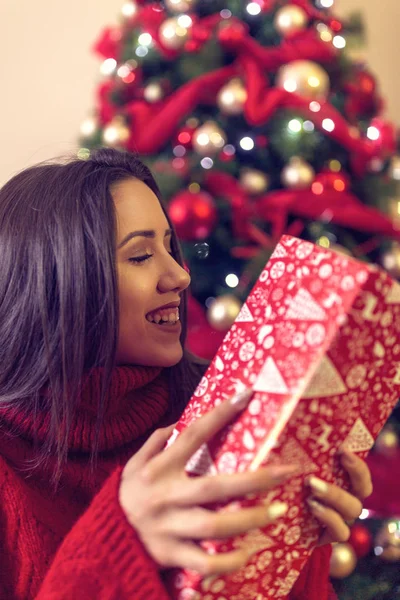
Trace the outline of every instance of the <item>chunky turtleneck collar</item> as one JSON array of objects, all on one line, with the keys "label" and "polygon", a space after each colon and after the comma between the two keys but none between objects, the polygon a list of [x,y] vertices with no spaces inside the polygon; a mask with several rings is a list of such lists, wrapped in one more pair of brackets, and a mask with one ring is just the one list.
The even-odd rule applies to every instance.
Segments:
[{"label": "chunky turtleneck collar", "polygon": [[[156,367],[130,366],[120,366],[113,369],[109,391],[105,399],[104,416],[99,439],[99,451],[107,451],[114,450],[146,434],[163,418],[168,408],[168,385],[166,371]],[[93,368],[84,376],[81,397],[72,423],[69,440],[69,450],[73,452],[90,452],[95,438],[96,420],[100,396],[103,372],[103,368]],[[27,404],[26,410],[20,408],[0,409],[0,427],[28,440],[36,438],[40,444],[45,441],[48,435],[50,418],[48,412],[40,412],[34,415]]]}]

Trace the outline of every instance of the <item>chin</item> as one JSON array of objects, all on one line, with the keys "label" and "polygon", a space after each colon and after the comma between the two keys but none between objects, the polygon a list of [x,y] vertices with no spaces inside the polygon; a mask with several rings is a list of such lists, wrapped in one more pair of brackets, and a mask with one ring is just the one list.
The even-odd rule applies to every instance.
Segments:
[{"label": "chin", "polygon": [[183,354],[181,346],[178,351],[169,351],[165,350],[160,354],[149,357],[147,364],[147,366],[154,366],[165,367],[165,368],[174,366],[179,363],[182,358]]},{"label": "chin", "polygon": [[129,356],[127,353],[119,359],[117,359],[117,364],[122,365],[136,365],[154,367],[161,367],[165,368],[174,366],[179,363],[183,356],[182,346],[180,344],[177,348],[170,349],[162,348],[158,353],[157,351],[142,353],[140,357],[133,354],[133,353]]}]

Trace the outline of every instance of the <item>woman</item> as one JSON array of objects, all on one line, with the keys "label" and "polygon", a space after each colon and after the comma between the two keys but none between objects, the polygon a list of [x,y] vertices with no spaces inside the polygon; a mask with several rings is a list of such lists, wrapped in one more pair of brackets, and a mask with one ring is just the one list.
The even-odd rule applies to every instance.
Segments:
[{"label": "woman", "polygon": [[[30,168],[16,176],[0,190],[0,337],[2,341],[0,367],[0,598],[15,599],[132,599],[161,600],[169,597],[162,582],[166,569],[175,566],[193,568],[206,575],[236,570],[250,559],[242,550],[225,555],[208,556],[196,543],[203,538],[231,536],[268,523],[282,515],[287,507],[279,504],[243,510],[234,516],[217,514],[203,508],[207,503],[269,489],[289,477],[294,465],[264,468],[254,473],[193,479],[185,477],[184,464],[197,448],[247,405],[249,394],[225,402],[187,430],[169,450],[161,451],[205,367],[184,351],[186,294],[190,279],[183,265],[175,232],[160,201],[157,187],[148,169],[134,156],[113,150],[99,150],[86,161],[72,160],[64,164],[44,164]],[[342,455],[352,481],[354,495],[317,481],[310,487],[311,509],[327,530],[290,596],[291,600],[328,598],[329,541],[348,538],[347,520],[359,516],[361,501],[371,491],[369,472],[363,462],[349,454]]]}]

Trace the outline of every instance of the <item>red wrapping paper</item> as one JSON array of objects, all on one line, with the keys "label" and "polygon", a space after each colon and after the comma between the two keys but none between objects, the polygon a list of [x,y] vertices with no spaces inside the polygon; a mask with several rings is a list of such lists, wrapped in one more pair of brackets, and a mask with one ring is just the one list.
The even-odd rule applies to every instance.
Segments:
[{"label": "red wrapping paper", "polygon": [[337,451],[342,443],[362,457],[366,456],[397,401],[400,389],[400,286],[381,270],[289,236],[283,236],[188,405],[169,442],[173,443],[181,431],[220,402],[248,386],[253,386],[254,394],[248,407],[235,422],[199,449],[186,466],[187,473],[194,475],[241,472],[257,468],[262,464],[295,463],[299,465],[298,474],[284,485],[260,497],[256,496],[215,509],[232,511],[260,502],[280,500],[288,503],[289,509],[284,517],[262,530],[255,530],[231,540],[203,542],[203,547],[210,553],[227,551],[244,545],[256,552],[248,565],[235,573],[203,579],[193,571],[171,571],[169,582],[171,596],[179,600],[240,600],[286,598],[318,541],[322,529],[309,511],[305,500],[309,492],[304,484],[305,477],[312,474],[348,489],[349,481],[338,460]]}]

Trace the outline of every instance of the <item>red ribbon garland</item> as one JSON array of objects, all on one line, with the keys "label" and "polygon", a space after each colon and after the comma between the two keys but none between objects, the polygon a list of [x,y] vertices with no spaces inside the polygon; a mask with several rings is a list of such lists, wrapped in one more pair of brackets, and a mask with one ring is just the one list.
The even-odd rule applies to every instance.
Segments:
[{"label": "red ribbon garland", "polygon": [[186,115],[191,113],[198,104],[214,104],[217,93],[224,84],[237,74],[237,68],[232,65],[204,75],[182,86],[164,102],[151,105],[143,101],[135,101],[125,106],[124,111],[131,119],[131,128],[132,134],[128,143],[128,149],[137,151],[142,154],[152,154],[164,146],[175,132],[179,123]]},{"label": "red ribbon garland", "polygon": [[[303,35],[290,40],[284,40],[279,48],[265,49],[244,33],[243,39],[234,42],[236,48],[240,49],[241,59],[230,66],[207,74],[187,83],[176,91],[163,101],[153,105],[137,100],[125,106],[123,113],[131,117],[130,129],[131,135],[128,145],[128,149],[134,149],[143,154],[150,154],[155,153],[166,144],[172,133],[176,131],[178,124],[200,104],[209,103],[214,105],[220,88],[233,77],[241,74],[241,63],[245,61],[243,54],[244,46],[259,61],[264,69],[273,70],[294,58],[316,58],[327,61],[334,57],[333,51],[327,50],[328,46],[317,40],[315,32],[306,31]],[[273,99],[273,105],[277,108],[276,100]],[[221,30],[226,34],[228,27]],[[211,20],[210,26],[216,24]]]},{"label": "red ribbon garland", "polygon": [[271,224],[272,228],[271,235],[272,239],[268,244],[268,236],[264,236],[265,245],[274,245],[281,236],[287,229],[287,223],[289,215],[305,219],[332,222],[339,225],[372,234],[389,236],[400,240],[400,231],[395,228],[391,220],[374,208],[366,206],[353,194],[349,192],[338,192],[334,190],[325,190],[324,194],[320,196],[315,195],[311,189],[301,190],[280,190],[272,191],[254,200],[250,199],[241,185],[234,177],[223,172],[213,171],[206,176],[205,187],[212,195],[223,197],[231,204],[232,212],[232,220],[234,235],[250,242],[260,243],[259,230],[251,223],[251,219],[261,219]]},{"label": "red ribbon garland", "polygon": [[288,108],[297,110],[306,118],[312,120],[320,130],[325,132],[323,125],[324,119],[331,119],[336,127],[329,135],[358,158],[352,163],[356,173],[361,177],[371,157],[379,155],[379,148],[369,140],[354,137],[354,131],[340,113],[327,102],[320,102],[320,112],[313,112],[310,108],[310,100],[278,88],[269,89],[265,69],[274,70],[293,58],[314,58],[318,55],[319,60],[331,60],[334,56],[333,48],[317,39],[314,31],[305,31],[302,35],[290,40],[285,40],[278,49],[265,49],[248,36],[240,44],[236,41],[239,58],[232,65],[207,74],[187,83],[172,94],[164,101],[152,105],[138,99],[124,107],[124,114],[130,117],[131,136],[127,148],[143,154],[153,154],[165,145],[177,129],[179,122],[193,111],[198,104],[215,104],[218,92],[232,77],[241,75],[245,77],[248,96],[244,109],[245,116],[250,125],[259,125],[269,120],[278,108]]},{"label": "red ribbon garland", "polygon": [[[250,125],[259,125],[269,120],[278,108],[295,109],[355,156],[352,166],[356,174],[362,175],[371,157],[384,155],[387,149],[369,140],[356,137],[348,122],[327,102],[320,101],[320,110],[314,113],[310,108],[310,100],[276,87],[270,90],[266,72],[274,72],[281,66],[293,60],[313,60],[329,63],[336,57],[337,51],[333,46],[320,40],[315,30],[305,30],[283,41],[278,48],[264,48],[250,36],[240,21],[231,19],[230,24],[219,31],[218,37],[223,46],[237,53],[237,60],[230,66],[219,69],[187,83],[163,101],[152,105],[137,99],[124,107],[124,114],[130,118],[131,135],[127,148],[143,154],[153,154],[166,145],[183,119],[192,112],[198,104],[215,104],[218,92],[232,77],[241,76],[245,79],[247,91],[244,115]],[[281,190],[270,192],[254,201],[250,199],[236,179],[225,173],[213,171],[206,176],[205,186],[211,194],[226,197],[232,206],[234,234],[239,238],[267,246],[272,241],[250,221],[255,217],[271,222],[272,227],[272,237],[275,242],[285,230],[289,214],[303,218],[317,220],[327,219],[340,225],[374,234],[388,235],[400,239],[400,232],[395,230],[391,221],[378,211],[363,204],[352,193],[329,190],[317,197],[311,190]],[[149,5],[142,8],[132,21],[148,31],[165,54],[171,57],[177,53],[162,47],[158,32],[165,15],[156,5]],[[206,41],[219,24],[220,16],[212,15],[193,24],[201,28],[201,37]],[[305,0],[292,0],[312,18],[324,19],[319,11],[315,12]],[[107,106],[102,112],[103,121],[112,118],[110,105],[105,93],[108,86],[103,86],[101,99]],[[336,128],[328,133],[323,126],[324,119],[332,119]],[[109,33],[104,41],[106,46],[115,41]]]},{"label": "red ribbon garland", "polygon": [[369,140],[355,137],[352,129],[344,117],[327,102],[319,102],[320,108],[318,112],[310,110],[310,100],[280,88],[268,89],[265,76],[261,67],[257,62],[246,56],[242,56],[240,60],[245,74],[247,93],[248,94],[244,109],[245,118],[250,124],[255,126],[269,120],[277,109],[282,108],[295,109],[306,118],[310,120],[322,131],[326,133],[323,123],[325,119],[331,119],[334,124],[334,130],[329,134],[331,138],[338,142],[351,153],[357,154],[357,163],[352,163],[357,175],[361,176],[367,164],[371,158],[379,154],[379,148]]}]

